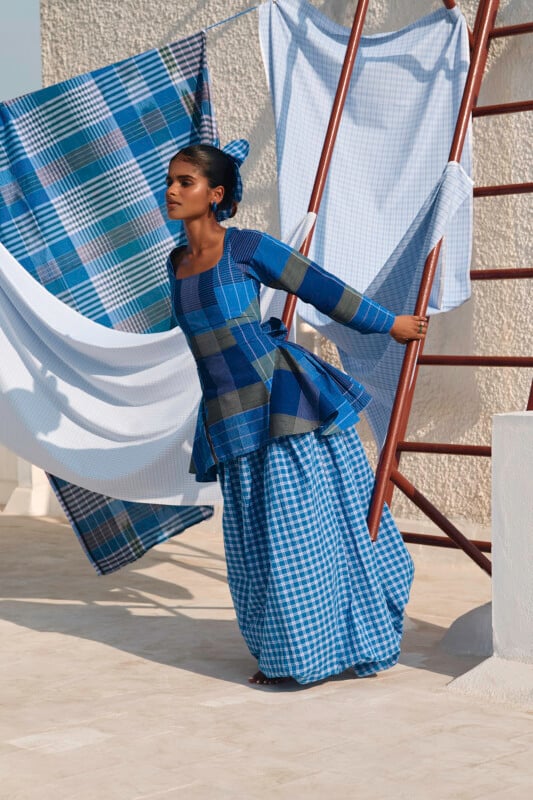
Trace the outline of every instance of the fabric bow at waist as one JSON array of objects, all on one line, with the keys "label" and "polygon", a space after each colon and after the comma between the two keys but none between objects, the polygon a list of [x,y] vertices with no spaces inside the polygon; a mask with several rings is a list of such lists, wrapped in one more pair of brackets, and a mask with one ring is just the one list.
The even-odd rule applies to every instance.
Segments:
[{"label": "fabric bow at waist", "polygon": [[286,340],[288,335],[288,330],[285,324],[279,319],[275,317],[271,317],[260,325],[263,332],[275,339]]}]

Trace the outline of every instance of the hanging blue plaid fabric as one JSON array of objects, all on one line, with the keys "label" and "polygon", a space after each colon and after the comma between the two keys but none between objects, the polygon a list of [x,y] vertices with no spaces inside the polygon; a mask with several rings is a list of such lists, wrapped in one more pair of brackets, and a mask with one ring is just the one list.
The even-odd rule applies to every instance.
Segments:
[{"label": "hanging blue plaid fabric", "polygon": [[[184,233],[168,230],[164,213],[164,181],[169,157],[182,147],[198,141],[217,144],[216,126],[211,106],[206,57],[206,40],[203,32],[176,43],[155,49],[0,105],[0,240],[25,269],[58,298],[97,323],[122,330],[146,333],[167,330],[171,323],[166,258],[170,250],[184,241]],[[149,548],[213,514],[211,506],[161,506],[119,501],[88,491],[51,476],[51,484],[88,557],[100,574],[111,572],[143,555]]]}]

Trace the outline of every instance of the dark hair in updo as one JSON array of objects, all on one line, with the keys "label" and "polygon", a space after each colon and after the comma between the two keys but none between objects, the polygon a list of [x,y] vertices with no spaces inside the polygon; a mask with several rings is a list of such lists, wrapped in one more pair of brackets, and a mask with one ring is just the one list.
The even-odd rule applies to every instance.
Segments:
[{"label": "dark hair in updo", "polygon": [[185,147],[171,158],[171,163],[179,158],[192,164],[198,169],[207,180],[211,188],[222,186],[224,190],[224,197],[217,207],[222,211],[230,211],[229,217],[233,217],[237,210],[237,203],[234,198],[236,185],[236,165],[234,159],[218,148],[207,144],[198,144]]}]

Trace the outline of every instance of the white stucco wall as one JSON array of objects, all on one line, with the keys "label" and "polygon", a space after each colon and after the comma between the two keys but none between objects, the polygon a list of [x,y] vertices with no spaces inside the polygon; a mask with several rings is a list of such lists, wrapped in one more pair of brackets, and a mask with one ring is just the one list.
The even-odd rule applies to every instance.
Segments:
[{"label": "white stucco wall", "polygon": [[[178,4],[162,0],[41,0],[43,83],[47,85],[168,41],[178,39],[252,5],[251,0],[182,0]],[[245,200],[239,214],[239,223],[278,232],[273,119],[259,49],[255,11],[209,32],[209,60],[221,141],[246,135],[251,143],[251,155],[244,168]],[[532,371],[423,368],[420,377],[410,424],[411,435],[429,440],[490,444],[492,413],[525,409]],[[529,354],[531,342],[531,287],[527,281],[508,283],[477,282],[473,286],[473,298],[464,307],[432,321],[426,352]],[[486,524],[490,517],[490,464],[484,459],[435,456],[403,456],[402,469],[446,514]],[[474,267],[529,266],[533,265],[532,198],[524,194],[518,198],[478,199],[475,206]],[[531,181],[532,114],[475,121],[475,183]],[[533,36],[523,36],[494,43],[480,103],[525,99],[531,96],[531,76],[527,66],[533,62]],[[394,30],[441,5],[440,0],[371,0],[365,33]],[[502,0],[498,24],[514,24],[531,18],[530,0]],[[340,23],[349,23],[355,7],[353,0],[313,0],[313,4]],[[403,517],[418,515],[412,506],[395,493],[394,511]],[[472,25],[478,0],[465,0],[460,5]]]}]

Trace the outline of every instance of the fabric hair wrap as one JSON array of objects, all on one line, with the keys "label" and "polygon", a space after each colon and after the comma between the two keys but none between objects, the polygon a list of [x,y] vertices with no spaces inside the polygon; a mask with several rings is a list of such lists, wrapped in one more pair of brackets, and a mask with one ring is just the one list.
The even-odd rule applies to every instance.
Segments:
[{"label": "fabric hair wrap", "polygon": [[[249,152],[249,142],[244,139],[238,139],[230,142],[222,148],[222,152],[231,157],[234,165],[234,172],[235,180],[233,200],[238,203],[242,202],[243,188],[240,172],[240,167],[247,157]],[[230,218],[232,214],[232,207],[226,209],[222,209],[218,208],[215,214],[217,220],[220,221]]]}]

